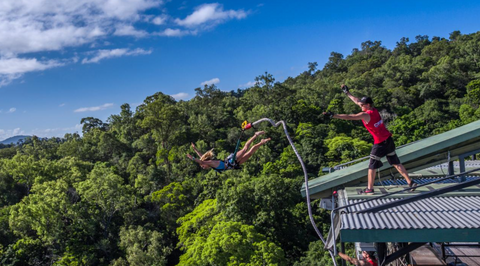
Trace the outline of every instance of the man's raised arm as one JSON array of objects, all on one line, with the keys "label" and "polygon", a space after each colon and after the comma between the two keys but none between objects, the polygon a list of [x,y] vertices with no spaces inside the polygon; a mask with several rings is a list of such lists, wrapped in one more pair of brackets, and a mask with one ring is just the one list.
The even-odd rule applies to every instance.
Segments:
[{"label": "man's raised arm", "polygon": [[352,95],[349,91],[348,87],[344,84],[342,84],[341,87],[342,90],[353,102],[361,107],[361,104],[360,99]]}]

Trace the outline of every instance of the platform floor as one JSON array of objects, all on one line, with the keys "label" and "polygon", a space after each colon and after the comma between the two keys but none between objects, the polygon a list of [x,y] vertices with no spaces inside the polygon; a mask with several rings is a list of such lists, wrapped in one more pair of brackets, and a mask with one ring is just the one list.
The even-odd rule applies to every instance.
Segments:
[{"label": "platform floor", "polygon": [[[457,256],[459,256],[457,262],[459,260],[464,264],[470,266],[480,266],[480,247],[465,247],[461,246],[463,247],[446,247],[446,251],[451,251],[446,254],[451,253]],[[462,256],[479,256],[477,257],[460,257]],[[455,261],[452,259],[450,259],[446,261]]]},{"label": "platform floor", "polygon": [[[375,194],[371,195],[367,195],[361,192],[366,187],[362,187],[347,187],[344,189],[346,193],[349,200],[358,199],[366,199],[373,198],[393,192],[399,191],[408,188],[408,186],[374,186]],[[432,184],[417,188],[414,192],[406,191],[400,193],[385,197],[386,198],[403,198],[430,192],[439,189],[451,186],[457,184]],[[447,193],[440,195],[443,197],[476,196],[480,196],[480,185],[475,185],[463,189]]]},{"label": "platform floor", "polygon": [[412,260],[413,265],[424,266],[428,265],[429,266],[436,266],[447,265],[446,263],[439,259],[435,253],[434,249],[430,247],[431,246],[427,244],[411,252],[410,254],[413,260],[413,262]]}]

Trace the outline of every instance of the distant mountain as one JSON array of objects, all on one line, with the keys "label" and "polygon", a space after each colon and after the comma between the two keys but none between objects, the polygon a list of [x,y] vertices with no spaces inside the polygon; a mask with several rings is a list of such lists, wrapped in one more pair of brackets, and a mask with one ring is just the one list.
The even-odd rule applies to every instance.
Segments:
[{"label": "distant mountain", "polygon": [[17,135],[19,136],[14,136],[6,139],[0,142],[2,144],[16,144],[18,141],[23,139],[24,140],[28,138],[31,138],[31,136],[21,135]]}]

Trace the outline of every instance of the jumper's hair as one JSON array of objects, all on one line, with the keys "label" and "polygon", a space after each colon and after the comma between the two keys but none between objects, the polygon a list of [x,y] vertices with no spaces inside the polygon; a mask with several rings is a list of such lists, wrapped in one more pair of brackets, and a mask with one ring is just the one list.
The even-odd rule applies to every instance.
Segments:
[{"label": "jumper's hair", "polygon": [[213,152],[213,149],[212,149],[208,151],[202,155],[200,159],[201,161],[212,160],[214,157],[215,156]]}]

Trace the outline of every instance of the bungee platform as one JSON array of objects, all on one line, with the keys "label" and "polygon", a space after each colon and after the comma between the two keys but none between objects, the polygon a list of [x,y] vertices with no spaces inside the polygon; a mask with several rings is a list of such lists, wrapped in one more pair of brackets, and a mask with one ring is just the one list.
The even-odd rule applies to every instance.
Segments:
[{"label": "bungee platform", "polygon": [[[422,247],[436,243],[443,246],[451,242],[464,242],[466,247],[478,244],[480,240],[480,167],[466,167],[465,158],[480,153],[480,120],[455,129],[397,148],[396,153],[412,178],[419,186],[414,191],[410,191],[405,179],[387,162],[386,158],[382,158],[383,166],[377,171],[373,195],[362,193],[367,184],[369,157],[342,165],[326,175],[308,181],[308,190],[305,182],[301,189],[301,194],[315,199],[322,198],[320,207],[331,211],[331,227],[326,246],[337,254],[337,243],[351,242],[360,243],[372,243],[376,250],[380,265],[385,265],[409,255],[418,253]],[[394,243],[399,247],[395,251],[391,251],[386,243]],[[439,265],[447,261],[443,257]],[[478,260],[471,257],[467,259]],[[409,257],[414,262],[414,257]]]},{"label": "bungee platform", "polygon": [[[480,152],[480,120],[455,129],[397,148],[396,152],[400,160],[409,173],[421,170],[426,168],[444,163],[453,163],[457,159],[462,165],[464,158]],[[331,196],[334,190],[345,187],[358,185],[367,181],[368,159],[363,161],[314,179],[309,180],[308,184],[309,186],[310,197],[316,199]],[[399,176],[397,171],[390,165],[384,156],[382,159],[383,165],[377,174],[382,178],[389,179]],[[305,184],[302,185],[301,192],[305,197]],[[464,172],[466,167],[460,165],[460,172]]]}]

